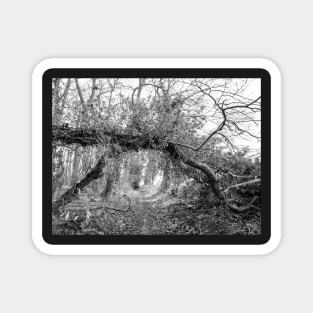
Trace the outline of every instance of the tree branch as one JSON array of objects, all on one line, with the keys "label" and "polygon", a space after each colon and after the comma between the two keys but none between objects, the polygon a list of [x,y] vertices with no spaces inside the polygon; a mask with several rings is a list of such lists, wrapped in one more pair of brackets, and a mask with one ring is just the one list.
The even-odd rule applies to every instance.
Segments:
[{"label": "tree branch", "polygon": [[258,183],[262,182],[261,181],[261,179],[256,179],[246,182],[237,184],[227,187],[224,191],[224,193],[229,193],[227,192],[231,189],[240,187],[245,186],[252,185]]},{"label": "tree branch", "polygon": [[239,212],[245,211],[245,210],[249,209],[254,202],[259,198],[259,196],[255,196],[248,204],[244,206],[238,207],[235,205],[229,203],[229,202],[230,201],[226,202],[227,207],[231,209],[232,210]]},{"label": "tree branch", "polygon": [[226,123],[227,119],[225,112],[225,109],[223,109],[220,107],[219,107],[223,115],[223,120],[217,128],[217,129],[214,130],[208,137],[195,151],[199,151],[215,134],[222,130]]},{"label": "tree branch", "polygon": [[87,186],[90,182],[103,176],[103,171],[105,164],[104,156],[102,156],[99,160],[97,164],[93,167],[81,181],[70,188],[57,200],[54,202],[52,206],[52,210],[53,214],[58,214],[61,207],[64,206],[72,201],[79,192],[83,190],[83,188]]}]

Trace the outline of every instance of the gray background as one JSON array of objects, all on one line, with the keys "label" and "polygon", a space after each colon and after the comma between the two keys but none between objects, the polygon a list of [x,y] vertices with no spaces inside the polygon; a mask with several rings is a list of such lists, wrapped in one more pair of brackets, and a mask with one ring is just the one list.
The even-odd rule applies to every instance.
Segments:
[{"label": "gray background", "polygon": [[[5,1],[1,6],[1,124],[1,270],[1,297],[0,308],[2,312],[84,312],[88,311],[119,312],[254,312],[312,311],[312,256],[311,231],[313,215],[311,185],[312,169],[311,165],[312,89],[312,22],[310,1],[200,1],[88,1]],[[31,242],[31,74],[34,67],[40,60],[51,57],[149,57],[264,57],[273,60],[281,69],[283,81],[283,237],[279,248],[270,255],[259,257],[53,257],[39,253]]]}]

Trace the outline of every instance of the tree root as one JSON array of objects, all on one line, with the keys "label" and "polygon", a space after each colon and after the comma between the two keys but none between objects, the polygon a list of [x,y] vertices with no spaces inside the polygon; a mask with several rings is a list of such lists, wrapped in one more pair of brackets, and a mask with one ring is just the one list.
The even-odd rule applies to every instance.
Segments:
[{"label": "tree root", "polygon": [[226,205],[229,209],[239,212],[246,211],[244,210],[250,209],[250,208],[255,201],[259,198],[259,196],[255,196],[248,204],[244,206],[238,207],[235,205],[229,203],[229,199],[227,202],[226,200]]}]

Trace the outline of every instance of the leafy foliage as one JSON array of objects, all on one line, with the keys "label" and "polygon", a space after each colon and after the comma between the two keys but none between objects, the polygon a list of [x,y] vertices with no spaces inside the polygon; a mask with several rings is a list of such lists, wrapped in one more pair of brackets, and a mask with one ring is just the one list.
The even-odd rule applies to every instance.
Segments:
[{"label": "leafy foliage", "polygon": [[[59,203],[66,215],[55,216],[54,233],[92,234],[134,233],[142,231],[142,217],[132,211],[119,211],[121,204],[115,203],[111,210],[102,212],[103,204],[113,198],[119,199],[123,190],[127,190],[137,202],[138,209],[152,224],[148,231],[164,233],[193,233],[200,234],[215,233],[260,233],[260,185],[261,167],[258,153],[260,144],[260,102],[258,82],[250,79],[186,79],[164,78],[118,79],[57,79],[53,79],[53,125],[56,135],[53,142],[52,169],[54,202]],[[171,214],[173,204],[167,203],[165,210],[161,206],[167,201],[155,204],[150,201],[147,214],[143,211],[141,202],[136,198],[143,188],[138,186],[151,186],[159,179],[159,192],[167,195],[171,189],[171,200],[176,199],[178,187],[191,177],[201,186],[197,203],[181,203],[174,218]],[[73,217],[66,208],[68,203],[77,201],[89,208],[90,216],[84,216],[84,211]],[[255,217],[247,220],[248,215],[236,215],[228,209],[232,207],[248,205]],[[100,205],[96,214],[90,208],[90,197],[100,197]],[[79,185],[89,194],[89,201],[82,200]],[[254,180],[257,184],[245,185],[248,180]],[[219,197],[219,203],[213,193]],[[74,207],[70,210],[81,210]],[[141,153],[142,148],[147,154]]]}]

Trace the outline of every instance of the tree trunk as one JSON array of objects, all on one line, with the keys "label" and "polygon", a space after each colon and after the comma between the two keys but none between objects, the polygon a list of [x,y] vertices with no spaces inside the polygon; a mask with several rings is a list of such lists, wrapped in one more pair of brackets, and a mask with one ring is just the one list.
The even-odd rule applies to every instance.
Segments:
[{"label": "tree trunk", "polygon": [[78,146],[78,148],[77,146],[74,153],[74,157],[72,171],[71,181],[71,185],[75,185],[79,177],[80,164],[82,153],[82,147]]},{"label": "tree trunk", "polygon": [[65,169],[64,165],[62,165],[61,169],[58,171],[52,179],[52,197],[53,197],[56,191],[60,184],[60,181],[64,173]]},{"label": "tree trunk", "polygon": [[103,156],[94,167],[87,174],[81,181],[70,188],[62,195],[60,199],[57,200],[53,203],[52,208],[53,214],[58,214],[60,209],[60,207],[64,206],[72,201],[79,192],[83,190],[83,188],[87,186],[90,182],[103,176],[103,170],[105,165],[105,161]]},{"label": "tree trunk", "polygon": [[205,164],[196,161],[192,159],[187,157],[182,153],[178,150],[174,144],[167,144],[169,145],[165,148],[170,154],[170,155],[176,159],[179,159],[184,163],[198,170],[199,170],[205,174],[216,196],[221,200],[226,200],[226,198],[225,194],[220,187],[219,184],[218,180],[216,176],[210,167]]},{"label": "tree trunk", "polygon": [[185,164],[189,165],[203,172],[206,176],[216,196],[221,200],[225,200],[225,194],[220,187],[218,180],[213,171],[206,165],[202,163],[198,162],[195,161],[189,158],[184,157],[182,160]]}]

